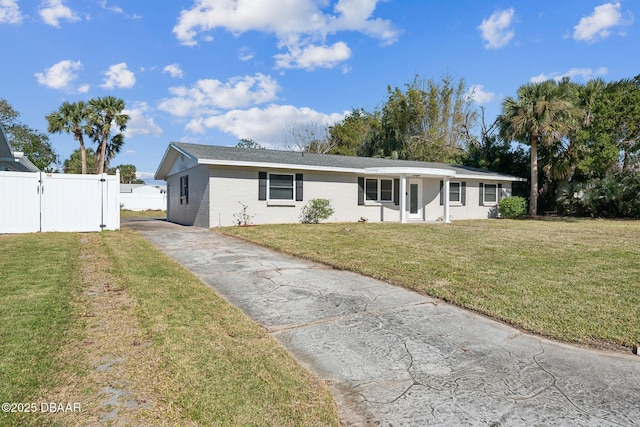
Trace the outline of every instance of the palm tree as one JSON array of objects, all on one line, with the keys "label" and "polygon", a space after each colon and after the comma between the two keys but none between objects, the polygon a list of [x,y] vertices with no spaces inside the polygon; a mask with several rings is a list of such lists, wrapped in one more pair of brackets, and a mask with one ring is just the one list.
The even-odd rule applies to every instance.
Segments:
[{"label": "palm tree", "polygon": [[58,111],[53,112],[46,116],[48,124],[48,132],[53,133],[58,133],[63,132],[74,135],[74,139],[78,141],[80,146],[81,166],[81,173],[86,175],[87,171],[86,151],[84,141],[84,131],[87,130],[88,105],[83,101],[72,103],[65,101],[61,106]]},{"label": "palm tree", "polygon": [[104,172],[107,159],[119,150],[123,142],[123,136],[116,135],[111,139],[118,145],[116,150],[114,146],[110,151],[109,142],[111,134],[111,126],[114,122],[120,132],[124,132],[129,116],[121,112],[125,109],[125,101],[112,96],[108,96],[103,98],[96,98],[89,101],[90,112],[89,117],[89,121],[93,128],[91,134],[93,139],[100,144],[96,152],[97,159],[98,175]]},{"label": "palm tree", "polygon": [[107,145],[106,154],[104,157],[105,170],[108,170],[110,167],[110,162],[112,158],[120,152],[121,148],[124,143],[124,136],[121,132],[111,137]]},{"label": "palm tree", "polygon": [[531,166],[529,215],[533,216],[537,215],[538,183],[538,146],[542,145],[549,148],[566,136],[571,129],[577,124],[582,111],[571,102],[572,96],[568,93],[569,85],[559,84],[551,80],[543,82],[526,84],[517,89],[517,98],[508,97],[503,100],[501,114],[498,118],[500,129],[500,135],[507,141],[516,141],[531,145]]},{"label": "palm tree", "polygon": [[580,107],[582,114],[579,118],[578,126],[570,130],[567,136],[567,144],[563,145],[555,154],[553,164],[549,166],[549,169],[551,177],[562,181],[567,181],[573,179],[580,162],[586,158],[589,154],[588,142],[584,136],[584,130],[589,129],[594,120],[594,113],[596,104],[602,97],[606,89],[607,85],[602,79],[589,80],[585,85],[579,85],[565,81],[563,83],[569,85],[569,93],[575,97],[572,102],[576,105]]}]

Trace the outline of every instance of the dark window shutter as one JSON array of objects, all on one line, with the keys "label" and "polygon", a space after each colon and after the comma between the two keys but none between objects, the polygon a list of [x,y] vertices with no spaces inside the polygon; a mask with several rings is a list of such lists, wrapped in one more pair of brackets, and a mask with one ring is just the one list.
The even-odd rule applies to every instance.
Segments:
[{"label": "dark window shutter", "polygon": [[394,203],[395,205],[399,205],[400,201],[399,198],[400,183],[400,179],[394,179],[394,190],[393,197]]},{"label": "dark window shutter", "polygon": [[189,176],[187,174],[185,177],[185,194],[186,204],[189,204],[189,179],[188,181]]},{"label": "dark window shutter", "polygon": [[295,175],[296,185],[296,201],[302,201],[303,199],[303,174],[297,174]]},{"label": "dark window shutter", "polygon": [[444,181],[442,180],[440,180],[440,200],[439,202],[441,206],[444,205]]},{"label": "dark window shutter", "polygon": [[364,197],[365,191],[364,193],[365,178],[363,177],[358,177],[358,205],[364,205]]},{"label": "dark window shutter", "polygon": [[479,206],[484,206],[483,197],[484,199],[484,185],[483,183],[479,183]]},{"label": "dark window shutter", "polygon": [[499,202],[501,198],[502,194],[502,184],[498,184],[497,187],[497,201]]},{"label": "dark window shutter", "polygon": [[259,172],[259,191],[258,200],[266,200],[267,198],[267,172]]},{"label": "dark window shutter", "polygon": [[460,189],[461,194],[460,195],[461,204],[464,206],[466,206],[466,182],[461,182]]}]

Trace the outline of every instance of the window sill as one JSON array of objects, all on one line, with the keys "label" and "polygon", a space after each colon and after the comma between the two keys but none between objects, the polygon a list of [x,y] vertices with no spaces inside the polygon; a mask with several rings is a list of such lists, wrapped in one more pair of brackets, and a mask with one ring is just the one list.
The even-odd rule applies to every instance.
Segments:
[{"label": "window sill", "polygon": [[267,202],[267,206],[291,207],[295,207],[296,205],[294,201],[288,200],[270,200],[268,201]]},{"label": "window sill", "polygon": [[390,205],[394,205],[394,202],[392,201],[365,201],[365,206],[379,206]]}]

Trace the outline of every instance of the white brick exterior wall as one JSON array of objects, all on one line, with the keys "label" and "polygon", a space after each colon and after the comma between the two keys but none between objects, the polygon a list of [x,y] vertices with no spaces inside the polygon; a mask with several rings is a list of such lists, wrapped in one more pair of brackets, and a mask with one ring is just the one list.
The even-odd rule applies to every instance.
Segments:
[{"label": "white brick exterior wall", "polygon": [[[355,222],[362,216],[366,216],[367,212],[365,207],[357,205],[358,188],[357,176],[324,172],[295,171],[280,169],[273,169],[267,170],[251,168],[212,167],[210,186],[212,190],[210,214],[211,212],[211,226],[226,226],[236,224],[234,214],[239,214],[243,208],[243,204],[247,206],[247,213],[253,216],[251,220],[253,224],[288,223],[295,223],[300,222],[300,214],[303,207],[310,200],[316,198],[325,198],[330,200],[335,213],[328,221],[333,222]],[[282,201],[258,200],[258,172],[263,171],[271,173],[303,173],[303,201]]]},{"label": "white brick exterior wall", "polygon": [[[372,222],[400,222],[399,207],[393,203],[365,202],[364,206],[358,206],[358,176],[353,174],[263,168],[195,165],[179,159],[172,169],[172,174],[167,178],[168,196],[168,219],[173,222],[204,227],[211,227],[235,225],[237,220],[234,214],[239,215],[246,204],[251,224],[299,223],[301,210],[312,198],[328,198],[335,212],[327,222],[357,222],[362,216]],[[258,174],[261,170],[270,173],[303,174],[303,201],[280,201],[258,200],[259,183]],[[452,203],[450,207],[450,219],[480,219],[495,216],[495,206],[481,206],[479,202],[479,183],[499,184],[490,180],[455,179],[451,182],[466,182],[466,205]],[[443,220],[444,207],[440,205],[440,179],[422,178],[423,219],[429,221]],[[180,176],[189,175],[189,205],[180,205]],[[511,194],[511,182],[502,182],[502,198]],[[371,175],[366,178],[377,178]]]},{"label": "white brick exterior wall", "polygon": [[[206,228],[210,227],[209,206],[209,167],[205,165],[200,165],[183,170],[167,177],[167,204],[168,206],[167,217],[169,221],[186,225],[193,225]],[[180,178],[184,176],[188,176],[189,188],[189,198],[188,203],[180,203]]]},{"label": "white brick exterior wall", "polygon": [[[511,182],[500,182],[492,180],[483,180],[458,178],[454,178],[451,182],[466,182],[466,202],[464,206],[459,202],[450,202],[450,220],[475,219],[482,219],[495,217],[497,210],[497,203],[491,203],[484,205],[480,205],[479,200],[479,183],[488,184],[502,185],[502,193],[499,198],[503,198],[511,195]],[[444,213],[443,207],[440,203],[440,180],[436,179],[424,179],[425,183],[424,187],[426,207],[425,212],[425,220],[430,221],[442,220]]]}]

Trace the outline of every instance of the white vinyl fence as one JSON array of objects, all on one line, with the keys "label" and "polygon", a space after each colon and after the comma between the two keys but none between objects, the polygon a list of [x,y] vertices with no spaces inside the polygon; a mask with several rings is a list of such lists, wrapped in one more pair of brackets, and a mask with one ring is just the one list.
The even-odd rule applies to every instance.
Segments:
[{"label": "white vinyl fence", "polygon": [[121,187],[120,200],[120,205],[122,209],[134,211],[157,210],[166,211],[167,207],[166,192],[166,187],[145,185],[129,189],[129,191],[123,191],[124,183]]},{"label": "white vinyl fence", "polygon": [[106,230],[118,230],[120,226],[119,187],[119,173],[115,175],[92,175],[58,174],[39,172],[0,172],[0,233],[17,233],[58,231],[63,232],[86,232]]}]

